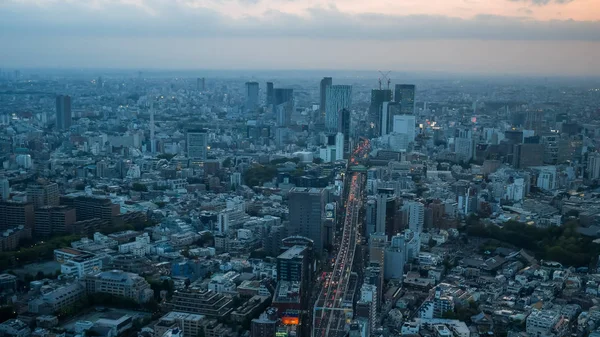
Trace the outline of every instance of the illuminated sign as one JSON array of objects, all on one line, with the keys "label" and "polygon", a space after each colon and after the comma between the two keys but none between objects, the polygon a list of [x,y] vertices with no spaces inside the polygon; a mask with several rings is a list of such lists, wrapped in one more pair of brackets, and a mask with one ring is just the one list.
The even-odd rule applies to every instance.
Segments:
[{"label": "illuminated sign", "polygon": [[298,325],[299,323],[299,318],[297,317],[291,317],[287,316],[282,318],[282,323],[285,325]]},{"label": "illuminated sign", "polygon": [[278,337],[287,337],[288,335],[288,333],[286,332],[276,332],[275,336]]}]

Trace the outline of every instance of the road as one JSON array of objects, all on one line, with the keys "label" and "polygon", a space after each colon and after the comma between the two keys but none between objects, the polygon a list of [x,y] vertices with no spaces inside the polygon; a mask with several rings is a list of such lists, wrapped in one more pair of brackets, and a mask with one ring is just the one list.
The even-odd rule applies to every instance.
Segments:
[{"label": "road", "polygon": [[[354,290],[356,286],[356,274],[351,273],[357,243],[359,239],[359,214],[363,204],[363,190],[365,183],[365,178],[363,174],[357,172],[351,173],[347,197],[345,203],[346,212],[344,217],[342,233],[333,269],[324,282],[321,292],[315,304],[313,318],[313,337],[333,337],[346,335],[348,326],[353,317],[353,306]],[[359,144],[348,162],[355,166],[368,150],[368,142]]]}]

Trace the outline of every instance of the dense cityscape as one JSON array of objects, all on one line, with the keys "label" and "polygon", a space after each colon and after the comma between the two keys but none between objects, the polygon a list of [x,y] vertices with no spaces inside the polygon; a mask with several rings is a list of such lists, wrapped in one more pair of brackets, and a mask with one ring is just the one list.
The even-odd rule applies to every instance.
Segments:
[{"label": "dense cityscape", "polygon": [[15,337],[301,337],[391,337],[395,336],[470,337],[484,336],[533,337],[600,337],[600,148],[600,83],[598,79],[452,76],[421,76],[384,71],[342,72],[273,72],[253,74],[144,71],[0,69],[0,198],[0,336]]}]

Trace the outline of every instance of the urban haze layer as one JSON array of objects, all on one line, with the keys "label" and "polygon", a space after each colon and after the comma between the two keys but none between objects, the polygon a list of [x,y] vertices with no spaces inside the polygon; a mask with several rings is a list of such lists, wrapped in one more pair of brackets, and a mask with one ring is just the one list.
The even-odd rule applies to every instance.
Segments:
[{"label": "urban haze layer", "polygon": [[296,71],[158,71],[2,69],[0,73],[0,323],[0,336],[15,337],[369,337],[373,336],[473,337],[482,336],[537,337],[600,337],[600,151],[600,79],[588,78],[475,77],[450,74],[415,74],[390,72]]}]

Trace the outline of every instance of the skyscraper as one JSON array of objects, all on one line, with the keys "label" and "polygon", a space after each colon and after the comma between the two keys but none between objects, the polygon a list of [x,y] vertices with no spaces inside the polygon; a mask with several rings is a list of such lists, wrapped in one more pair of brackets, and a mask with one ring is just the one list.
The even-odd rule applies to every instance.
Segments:
[{"label": "skyscraper", "polygon": [[371,102],[369,108],[369,113],[368,120],[371,125],[371,136],[379,136],[381,131],[381,120],[382,108],[383,102],[387,102],[392,100],[392,91],[389,89],[373,89],[371,93]]},{"label": "skyscraper", "polygon": [[189,158],[196,159],[205,160],[207,156],[207,149],[208,137],[207,130],[203,129],[189,129],[186,133],[186,151]]},{"label": "skyscraper", "polygon": [[351,143],[350,145],[351,115],[349,109],[342,109],[339,114],[338,119],[338,127],[337,132],[343,134],[344,140],[343,154],[345,155],[350,153]]},{"label": "skyscraper", "polygon": [[71,97],[66,95],[58,95],[56,98],[56,125],[59,130],[65,130],[69,129],[72,124],[71,113]]},{"label": "skyscraper", "polygon": [[345,109],[349,110],[352,102],[352,86],[348,85],[331,85],[326,87],[326,115],[325,113],[326,121],[326,128],[331,131],[338,130],[340,110]]},{"label": "skyscraper", "polygon": [[10,195],[10,187],[9,180],[5,178],[4,178],[0,180],[0,190],[2,201],[6,201],[9,199]]},{"label": "skyscraper", "polygon": [[293,102],[294,97],[293,93],[293,89],[281,88],[277,88],[273,89],[273,105],[275,106],[288,102]]},{"label": "skyscraper", "polygon": [[320,82],[320,114],[323,119],[325,117],[326,109],[326,104],[327,100],[326,95],[326,91],[327,87],[332,85],[332,78],[330,77],[324,77]]},{"label": "skyscraper", "polygon": [[259,95],[259,83],[257,82],[246,82],[245,85],[245,90],[246,102],[245,107],[247,111],[255,110],[258,105]]},{"label": "skyscraper", "polygon": [[394,97],[394,101],[401,104],[401,112],[404,114],[414,114],[416,109],[415,108],[415,93],[416,89],[415,85],[409,84],[396,84],[395,87]]},{"label": "skyscraper", "polygon": [[587,175],[588,179],[590,179],[595,180],[600,178],[600,153],[596,152],[592,153],[591,152],[588,156],[587,171]]},{"label": "skyscraper", "polygon": [[307,237],[314,241],[314,249],[319,252],[323,250],[324,236],[324,232],[323,225],[325,217],[325,190],[320,188],[301,188],[295,187],[290,190],[288,197],[288,201],[290,225],[289,232],[299,235]]},{"label": "skyscraper", "polygon": [[423,231],[424,217],[424,207],[423,203],[415,201],[407,202],[407,206],[409,213],[409,227],[416,235],[420,235]]},{"label": "skyscraper", "polygon": [[273,104],[274,94],[274,87],[273,82],[267,82],[266,85],[266,105],[270,105]]},{"label": "skyscraper", "polygon": [[401,115],[400,108],[400,103],[386,101],[382,103],[381,109],[380,120],[381,118],[380,125],[380,135],[383,136],[393,132],[394,116]]}]

